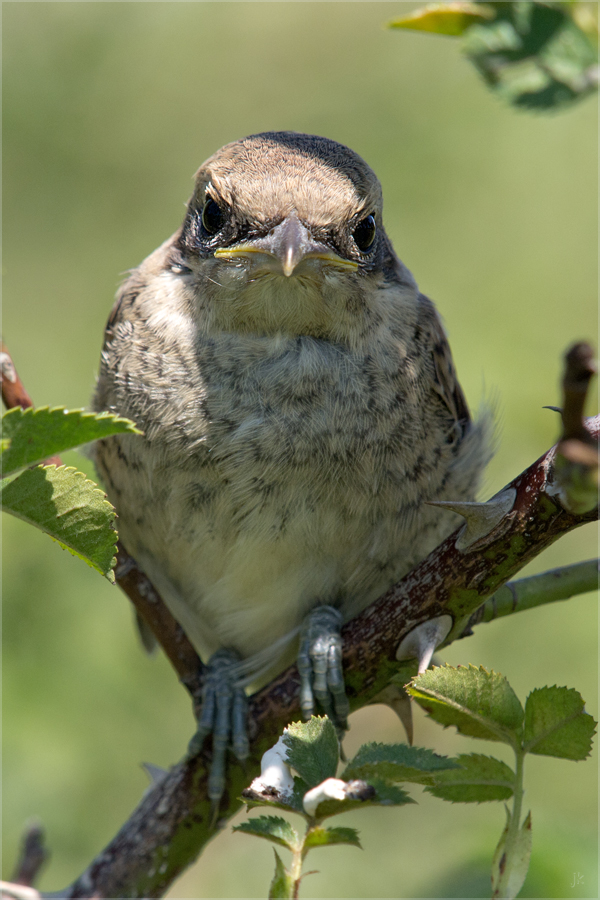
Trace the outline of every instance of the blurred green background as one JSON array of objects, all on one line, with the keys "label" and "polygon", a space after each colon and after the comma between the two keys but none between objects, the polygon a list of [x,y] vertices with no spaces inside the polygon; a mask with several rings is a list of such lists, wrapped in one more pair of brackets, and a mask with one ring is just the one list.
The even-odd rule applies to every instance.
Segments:
[{"label": "blurred green background", "polygon": [[[292,129],[326,135],[349,145],[370,163],[383,183],[386,225],[395,247],[445,317],[461,379],[474,408],[485,396],[497,404],[498,446],[482,495],[488,497],[554,443],[559,419],[542,406],[557,403],[561,355],[571,340],[596,337],[596,106],[593,100],[558,115],[533,116],[507,109],[486,91],[451,39],[385,31],[383,24],[415,6],[401,3],[73,3],[4,3],[4,337],[35,403],[84,407],[92,391],[104,326],[119,278],[177,229],[197,166],[222,144],[267,129]],[[167,767],[181,757],[193,727],[189,702],[163,658],[147,659],[139,649],[125,596],[43,536],[4,516],[4,878],[10,875],[24,821],[38,815],[46,826],[52,858],[39,887],[57,890],[78,875],[127,818],[148,785],[141,760]],[[500,803],[472,807],[444,804],[414,790],[419,806],[354,814],[341,823],[360,828],[364,852],[336,847],[310,859],[322,871],[303,882],[303,897],[486,897],[491,856],[505,817]],[[589,595],[486,626],[448,650],[447,661],[487,665],[507,675],[523,700],[532,687],[553,684],[577,687],[597,716],[597,597]],[[597,765],[531,757],[527,763],[525,808],[533,808],[534,847],[531,871],[523,897],[597,897]],[[262,897],[266,892],[274,858],[268,844],[229,831],[211,844],[200,861],[172,888],[171,897]],[[402,730],[389,710],[376,706],[354,716],[346,750],[350,754],[365,740],[403,740]],[[595,555],[596,533],[590,525],[558,543],[528,568],[537,571]],[[502,750],[456,737],[417,715],[416,742],[445,753]],[[71,453],[67,461],[90,470],[88,462]]]}]

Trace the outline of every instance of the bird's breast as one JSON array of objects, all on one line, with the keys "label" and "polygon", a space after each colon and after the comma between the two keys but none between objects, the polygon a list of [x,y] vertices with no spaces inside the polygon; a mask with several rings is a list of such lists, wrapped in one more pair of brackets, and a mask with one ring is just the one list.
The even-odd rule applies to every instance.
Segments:
[{"label": "bird's breast", "polygon": [[198,648],[205,651],[224,644],[236,647],[246,656],[292,631],[316,600],[341,602],[347,612],[363,606],[413,560],[424,482],[433,490],[444,465],[425,458],[425,435],[434,426],[423,410],[416,365],[400,347],[375,343],[369,352],[358,354],[331,343],[312,338],[261,338],[229,334],[197,339],[180,374],[173,367],[160,398],[160,416],[145,379],[152,385],[152,374],[142,369],[153,364],[147,353],[137,375],[137,410],[125,409],[146,432],[146,440],[125,438],[120,446],[130,462],[122,470],[116,452],[104,465],[121,493],[115,495],[124,543],[136,555]]},{"label": "bird's breast", "polygon": [[355,354],[338,345],[311,338],[284,339],[263,338],[259,350],[254,342],[227,335],[220,340],[207,341],[198,348],[198,365],[203,378],[202,414],[206,431],[206,443],[215,458],[226,464],[302,467],[320,461],[328,475],[331,468],[352,466],[364,453],[381,451],[383,444],[394,439],[394,431],[418,398],[403,367],[400,353]]}]

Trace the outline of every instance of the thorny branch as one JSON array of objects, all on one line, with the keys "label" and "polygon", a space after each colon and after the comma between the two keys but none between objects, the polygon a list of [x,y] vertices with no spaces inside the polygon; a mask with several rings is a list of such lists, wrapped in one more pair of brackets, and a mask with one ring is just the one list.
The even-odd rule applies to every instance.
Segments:
[{"label": "thorny branch", "polygon": [[[400,668],[395,655],[401,640],[420,624],[448,616],[453,624],[444,645],[468,633],[477,610],[515,573],[563,534],[597,518],[597,508],[572,511],[571,493],[579,491],[580,483],[597,477],[597,455],[579,462],[575,481],[562,473],[557,485],[557,473],[564,457],[554,446],[487,504],[471,505],[469,531],[464,526],[448,538],[402,580],[343,629],[344,665],[352,710],[368,704],[382,692]],[[210,761],[209,747],[158,776],[127,823],[81,876],[67,889],[45,897],[161,897],[178,875],[193,862],[203,847],[239,808],[241,790],[259,771],[261,754],[274,743],[283,727],[298,715],[298,672],[293,666],[249,700],[251,755],[245,769],[231,761],[228,785],[222,804],[222,817],[214,829],[206,789],[206,778]],[[577,439],[590,448],[597,448],[600,426],[600,417],[583,422],[582,413],[585,392],[571,391],[569,379],[574,367],[567,356],[567,374],[564,380],[563,418],[567,440],[567,423],[579,422]],[[170,648],[169,657],[185,685],[198,685],[198,663],[193,653],[183,652],[175,663],[172,641],[165,641]],[[136,593],[138,576],[125,557],[120,557],[123,579],[131,577],[129,596]],[[163,626],[142,612],[161,643]],[[163,604],[154,591],[150,604],[158,608]],[[477,506],[484,508],[477,525]]]}]

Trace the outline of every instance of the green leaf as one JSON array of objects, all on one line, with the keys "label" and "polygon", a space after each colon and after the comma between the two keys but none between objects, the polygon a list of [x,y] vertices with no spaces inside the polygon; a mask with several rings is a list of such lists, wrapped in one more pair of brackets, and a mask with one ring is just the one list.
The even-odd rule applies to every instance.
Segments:
[{"label": "green leaf", "polygon": [[528,871],[532,845],[531,813],[529,813],[517,833],[515,842],[512,848],[508,847],[507,842],[510,824],[510,814],[507,809],[507,823],[495,851],[492,863],[492,898],[516,898],[523,885]]},{"label": "green leaf", "polygon": [[540,755],[547,755],[574,760],[583,760],[590,754],[592,738],[597,724],[591,715],[584,712],[584,700],[576,690],[554,686],[535,690],[528,696],[525,709],[524,748],[527,752]]},{"label": "green leaf", "polygon": [[[373,786],[362,780],[353,780],[346,782],[340,779],[328,779],[309,792],[304,798],[304,808],[305,814],[318,819],[322,819],[345,812],[364,805],[375,798],[375,791]],[[342,794],[341,799],[338,793]]]},{"label": "green leaf", "polygon": [[487,5],[464,2],[452,2],[443,4],[432,4],[415,11],[408,16],[392,20],[387,27],[422,31],[450,36],[459,36],[476,23],[483,22],[494,17],[494,11]]},{"label": "green leaf", "polygon": [[464,51],[491,88],[495,90],[508,102],[518,107],[541,110],[554,108],[572,102],[596,89],[597,46],[574,19],[572,9],[562,8],[558,3],[524,2],[490,2],[496,13],[494,21],[477,25],[465,32]]},{"label": "green leaf", "polygon": [[370,743],[362,746],[343,772],[344,780],[363,779],[371,783],[374,777],[394,782],[405,781],[422,784],[431,785],[437,783],[434,774],[442,770],[456,768],[457,764],[452,760],[438,755],[429,749],[414,747],[404,744],[388,744]]},{"label": "green leaf", "polygon": [[406,689],[433,719],[446,727],[452,725],[462,734],[486,740],[505,742],[514,747],[519,741],[524,713],[520,702],[505,677],[495,672],[469,665],[455,668],[449,666],[435,667],[414,679]]},{"label": "green leaf", "polygon": [[309,788],[314,787],[326,779],[335,776],[339,760],[339,742],[333,725],[327,717],[317,717],[313,716],[307,723],[292,723],[283,731],[283,740],[288,750],[288,763],[300,776],[307,784]]},{"label": "green leaf", "polygon": [[456,761],[461,768],[438,773],[434,787],[425,788],[428,792],[439,798],[452,802],[483,802],[508,799],[513,793],[515,776],[513,771],[503,762],[494,758],[479,754],[460,754]]},{"label": "green leaf", "polygon": [[304,842],[304,849],[311,849],[316,847],[334,844],[347,844],[356,846],[362,849],[358,836],[358,832],[354,828],[340,827],[327,828],[319,826],[315,826],[309,830]]},{"label": "green leaf", "polygon": [[0,484],[0,503],[3,510],[37,527],[48,534],[62,546],[74,555],[82,559],[110,580],[114,582],[113,568],[117,534],[114,528],[115,512],[102,491],[82,473],[71,467],[39,466],[32,469],[27,469],[15,478],[4,479]]},{"label": "green leaf", "polygon": [[366,803],[369,805],[384,806],[398,806],[417,803],[406,791],[382,779],[372,778],[368,781],[375,789],[376,793],[374,798]]},{"label": "green leaf", "polygon": [[378,778],[371,778],[368,783],[375,791],[372,796],[362,800],[347,799],[343,801],[337,801],[332,799],[323,801],[318,807],[318,818],[323,819],[358,809],[362,809],[372,806],[398,806],[415,803],[407,792],[384,779]]},{"label": "green leaf", "polygon": [[463,35],[463,51],[480,73],[489,87],[510,103],[521,108],[544,110],[563,106],[587,95],[597,89],[598,37],[597,23],[592,16],[578,15],[579,5],[574,3],[542,2],[535,0],[502,1],[484,3],[455,2],[427,6],[389,23],[389,27],[416,30],[452,36]]},{"label": "green leaf", "polygon": [[268,900],[291,900],[294,895],[294,882],[292,877],[285,867],[276,851],[274,849],[275,857],[275,874],[269,889]]},{"label": "green leaf", "polygon": [[16,407],[6,412],[2,417],[3,439],[11,442],[1,455],[3,477],[14,472],[40,462],[54,455],[97,439],[121,432],[140,433],[133,422],[106,412],[96,413],[79,410],[70,411],[60,407],[55,408],[23,409]]},{"label": "green leaf", "polygon": [[293,851],[298,848],[298,835],[295,829],[284,819],[280,817],[270,816],[260,816],[248,820],[233,828],[234,831],[238,831],[264,838]]},{"label": "green leaf", "polygon": [[260,798],[242,796],[237,799],[246,804],[247,810],[258,808],[264,808],[279,809],[290,812],[297,812],[304,815],[303,799],[305,794],[309,789],[308,785],[303,780],[296,776],[294,779],[294,787],[292,793],[288,795],[283,799],[280,798],[276,799],[268,795]]}]

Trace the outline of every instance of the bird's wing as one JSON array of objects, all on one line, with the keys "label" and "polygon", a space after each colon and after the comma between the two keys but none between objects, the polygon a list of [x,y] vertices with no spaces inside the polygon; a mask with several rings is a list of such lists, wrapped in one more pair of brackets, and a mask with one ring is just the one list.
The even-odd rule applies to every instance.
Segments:
[{"label": "bird's wing", "polygon": [[434,382],[433,387],[436,393],[442,400],[453,419],[460,427],[464,434],[471,421],[471,417],[465,396],[458,380],[449,344],[442,323],[433,303],[425,295],[419,294],[419,300],[423,316],[430,334],[434,372]]}]

